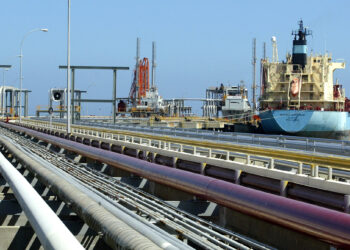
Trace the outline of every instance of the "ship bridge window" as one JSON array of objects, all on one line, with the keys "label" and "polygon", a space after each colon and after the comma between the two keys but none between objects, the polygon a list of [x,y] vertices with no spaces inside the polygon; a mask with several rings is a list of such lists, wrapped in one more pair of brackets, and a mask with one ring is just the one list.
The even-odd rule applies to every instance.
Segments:
[{"label": "ship bridge window", "polygon": [[281,84],[281,89],[282,91],[285,90],[285,85],[283,84]]},{"label": "ship bridge window", "polygon": [[313,85],[311,83],[310,87],[310,91],[313,91]]},{"label": "ship bridge window", "polygon": [[313,93],[310,93],[310,100],[313,100]]},{"label": "ship bridge window", "polygon": [[237,94],[237,92],[235,91],[229,91],[226,93],[230,96],[233,96]]}]

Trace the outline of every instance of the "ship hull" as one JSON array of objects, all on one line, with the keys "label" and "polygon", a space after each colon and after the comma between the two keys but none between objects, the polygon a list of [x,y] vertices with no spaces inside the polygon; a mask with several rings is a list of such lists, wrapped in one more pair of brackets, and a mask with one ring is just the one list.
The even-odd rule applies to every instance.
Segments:
[{"label": "ship hull", "polygon": [[349,140],[350,136],[350,116],[349,112],[325,111],[301,110],[271,110],[267,111],[262,111],[259,115],[264,132],[274,134],[287,134],[292,135],[313,137],[330,138],[346,140]]}]

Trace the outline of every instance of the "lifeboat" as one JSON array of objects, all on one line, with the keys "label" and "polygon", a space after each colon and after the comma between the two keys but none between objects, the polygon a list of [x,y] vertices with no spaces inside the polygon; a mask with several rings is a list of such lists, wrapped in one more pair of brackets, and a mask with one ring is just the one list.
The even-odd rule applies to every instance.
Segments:
[{"label": "lifeboat", "polygon": [[291,82],[290,87],[290,91],[292,95],[293,96],[295,97],[299,92],[299,86],[300,82],[298,78],[294,78]]}]

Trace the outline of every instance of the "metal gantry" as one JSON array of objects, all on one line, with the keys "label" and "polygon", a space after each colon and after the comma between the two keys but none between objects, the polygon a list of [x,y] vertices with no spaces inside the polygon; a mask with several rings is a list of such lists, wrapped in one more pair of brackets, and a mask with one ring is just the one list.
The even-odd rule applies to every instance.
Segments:
[{"label": "metal gantry", "polygon": [[[113,111],[113,123],[117,122],[116,121],[116,103],[117,99],[116,95],[117,75],[117,71],[120,70],[129,70],[129,67],[109,66],[70,66],[71,72],[71,93],[74,93],[75,87],[75,70],[112,70],[113,72],[113,95],[112,99],[81,99],[78,101],[82,103],[87,102],[97,102],[112,103]],[[71,109],[74,110],[75,100],[74,95],[72,95],[70,101]],[[62,66],[62,65],[58,67],[60,68],[58,69],[67,69],[67,66]],[[71,121],[73,125],[74,122],[74,116],[71,116]]]},{"label": "metal gantry", "polygon": [[[31,91],[30,90],[22,89],[22,92],[21,90],[11,86],[1,86],[0,89],[0,99],[1,107],[0,114],[1,112],[3,118],[6,116],[17,117],[21,111],[23,108],[24,110],[24,116],[27,117],[28,115],[28,98],[29,94]],[[24,99],[24,105],[20,104],[20,99],[22,99],[23,97],[20,93],[24,94]]]}]

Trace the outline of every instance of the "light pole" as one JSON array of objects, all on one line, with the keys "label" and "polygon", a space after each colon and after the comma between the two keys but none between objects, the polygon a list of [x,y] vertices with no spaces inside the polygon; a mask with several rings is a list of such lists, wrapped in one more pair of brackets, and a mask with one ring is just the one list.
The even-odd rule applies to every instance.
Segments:
[{"label": "light pole", "polygon": [[6,105],[5,100],[5,87],[4,89],[5,85],[5,71],[7,71],[10,69],[8,68],[4,68],[3,71],[3,86],[1,96],[2,94],[1,99],[1,106],[2,118],[4,119],[5,108],[3,107]]},{"label": "light pole", "polygon": [[19,121],[21,124],[21,120],[22,102],[22,84],[23,80],[22,71],[22,60],[23,56],[22,51],[23,43],[26,37],[30,34],[34,32],[39,31],[48,32],[48,29],[44,28],[38,28],[30,31],[26,34],[24,36],[21,42],[20,47],[20,56],[19,54],[20,60],[20,83],[19,100]]},{"label": "light pole", "polygon": [[67,135],[69,136],[71,132],[71,91],[70,72],[70,0],[68,0],[68,16],[67,43]]}]

